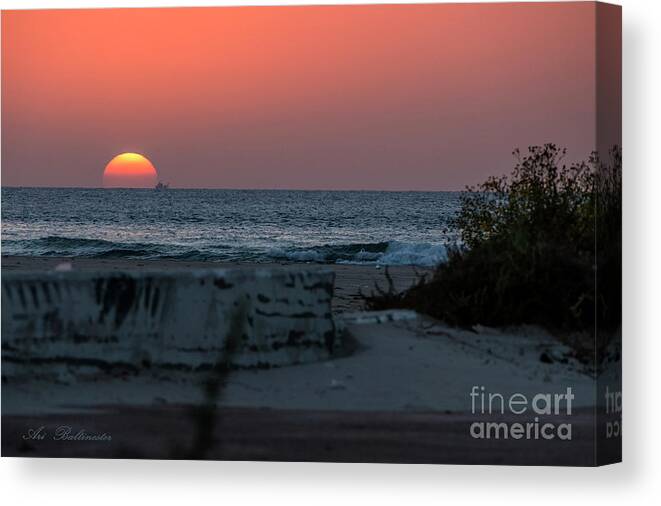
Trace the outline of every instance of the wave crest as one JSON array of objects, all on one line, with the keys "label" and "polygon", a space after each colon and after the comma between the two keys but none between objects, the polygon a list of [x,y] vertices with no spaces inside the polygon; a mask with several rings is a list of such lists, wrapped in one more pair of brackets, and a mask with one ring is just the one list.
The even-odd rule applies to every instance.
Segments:
[{"label": "wave crest", "polygon": [[271,251],[270,255],[277,260],[298,261],[320,263],[357,264],[399,265],[433,266],[447,259],[447,248],[444,244],[421,243],[409,243],[397,241],[375,243],[327,245],[308,248],[299,248],[291,250],[275,249]]},{"label": "wave crest", "polygon": [[50,256],[100,258],[163,259],[197,261],[230,261],[263,262],[276,261],[333,264],[413,265],[422,266],[433,266],[447,259],[447,248],[444,244],[422,243],[411,243],[396,241],[368,243],[331,244],[306,247],[284,247],[264,249],[218,244],[195,248],[177,244],[137,243],[55,236],[49,236],[36,239],[3,240],[3,254],[22,256]]}]

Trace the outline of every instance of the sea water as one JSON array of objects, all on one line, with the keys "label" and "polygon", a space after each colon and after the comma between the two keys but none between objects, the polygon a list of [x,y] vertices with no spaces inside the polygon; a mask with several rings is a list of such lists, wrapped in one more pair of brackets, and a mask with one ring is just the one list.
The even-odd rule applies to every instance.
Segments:
[{"label": "sea water", "polygon": [[398,192],[174,189],[169,190],[53,188],[2,188],[2,255],[69,256],[95,258],[166,259],[213,261],[347,263],[389,265],[433,265],[446,259],[447,246],[457,242],[457,233],[450,224],[459,207],[460,192]]}]

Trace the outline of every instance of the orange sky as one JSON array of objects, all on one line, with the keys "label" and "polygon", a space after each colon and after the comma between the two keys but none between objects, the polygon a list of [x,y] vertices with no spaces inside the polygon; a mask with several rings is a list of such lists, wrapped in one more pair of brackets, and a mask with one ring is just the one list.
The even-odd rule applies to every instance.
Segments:
[{"label": "orange sky", "polygon": [[8,186],[100,186],[104,166],[118,153],[129,151],[145,154],[158,169],[160,178],[177,187],[351,189],[456,189],[510,169],[512,148],[550,141],[569,147],[571,156],[584,157],[595,145],[595,12],[593,3],[562,4],[494,4],[379,6],[126,9],[11,11],[2,12],[2,184]]}]

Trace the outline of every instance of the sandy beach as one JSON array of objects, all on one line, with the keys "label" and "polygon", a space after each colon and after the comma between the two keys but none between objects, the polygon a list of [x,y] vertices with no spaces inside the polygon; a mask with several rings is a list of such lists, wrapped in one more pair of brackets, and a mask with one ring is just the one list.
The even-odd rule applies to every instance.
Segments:
[{"label": "sandy beach", "polygon": [[[534,328],[509,333],[491,329],[463,331],[408,314],[361,313],[347,313],[341,318],[358,346],[351,355],[324,362],[261,370],[236,371],[231,374],[214,409],[215,429],[203,457],[212,459],[346,461],[482,464],[537,464],[540,450],[547,465],[593,465],[592,442],[594,438],[594,385],[591,378],[571,356],[571,350],[559,346],[551,336]],[[198,407],[205,404],[201,383],[206,374],[153,369],[136,375],[120,371],[79,381],[64,377],[57,383],[35,380],[25,385],[12,384],[3,386],[3,455],[80,456],[118,458],[201,458],[200,454],[189,453],[199,427]],[[559,392],[571,387],[575,398],[572,416],[553,417],[552,422],[573,424],[573,442],[554,440],[474,439],[468,430],[474,420],[493,420],[499,423],[534,422],[533,416],[484,416],[472,414],[469,394],[474,385],[488,384],[490,391],[524,394],[530,398],[540,392]],[[109,441],[24,440],[28,430],[41,427],[51,435],[63,427],[112,437]]]},{"label": "sandy beach", "polygon": [[[358,291],[366,292],[377,283],[387,286],[385,271],[370,265],[260,264],[230,264],[199,262],[2,257],[2,271],[45,272],[69,264],[74,271],[164,271],[213,267],[234,269],[279,268],[286,270],[331,270],[336,274],[332,302],[335,325],[345,345],[328,360],[277,367],[232,370],[212,406],[214,428],[203,455],[190,448],[200,428],[199,409],[206,404],[203,385],[210,372],[160,367],[126,369],[110,364],[97,370],[78,363],[58,370],[55,381],[49,368],[31,376],[28,382],[3,379],[3,455],[24,455],[122,457],[401,462],[486,463],[534,464],[537,460],[535,448],[544,450],[544,464],[593,464],[592,443],[595,436],[591,417],[595,408],[594,383],[589,370],[575,358],[573,351],[541,328],[496,329],[478,326],[459,330],[410,311],[396,310],[377,312],[363,311]],[[470,393],[485,384],[490,392],[506,395],[573,392],[573,414],[553,418],[554,424],[571,423],[574,427],[573,446],[557,439],[549,441],[477,440],[468,433],[473,420],[537,423],[532,414],[519,418],[473,414]],[[26,431],[41,427],[51,434],[63,427],[111,436],[111,442],[37,440],[25,440]],[[389,269],[395,286],[401,291],[426,271],[402,266]],[[290,450],[303,440],[306,448]]]}]

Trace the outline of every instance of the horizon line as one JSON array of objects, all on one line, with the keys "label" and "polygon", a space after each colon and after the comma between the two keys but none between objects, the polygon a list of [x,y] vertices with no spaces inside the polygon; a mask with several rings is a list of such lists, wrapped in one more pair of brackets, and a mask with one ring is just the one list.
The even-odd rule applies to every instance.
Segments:
[{"label": "horizon line", "polygon": [[[170,187],[165,190],[158,190],[162,192],[181,190],[207,190],[230,191],[287,191],[292,192],[296,191],[303,192],[389,192],[393,193],[402,192],[432,193],[449,192],[461,192],[466,191],[466,188],[453,190],[449,189],[442,190],[398,189],[323,189],[319,188],[311,189],[283,188],[235,188],[213,187]],[[0,185],[0,189],[70,189],[93,190],[157,190],[152,187],[147,188],[119,187],[107,188],[100,186],[31,186],[9,185]]]}]

